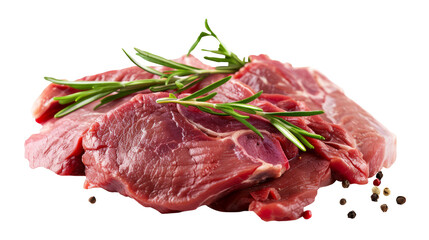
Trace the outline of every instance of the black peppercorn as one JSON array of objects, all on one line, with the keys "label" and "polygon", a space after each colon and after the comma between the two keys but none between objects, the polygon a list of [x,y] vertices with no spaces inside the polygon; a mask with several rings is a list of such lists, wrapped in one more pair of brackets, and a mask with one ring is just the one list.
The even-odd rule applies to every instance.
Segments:
[{"label": "black peppercorn", "polygon": [[340,203],[341,205],[345,205],[347,201],[345,200],[347,199],[344,198],[340,199]]},{"label": "black peppercorn", "polygon": [[348,180],[344,180],[342,183],[342,187],[344,188],[348,188],[350,186],[350,182]]},{"label": "black peppercorn", "polygon": [[380,207],[383,212],[385,212],[389,209],[388,208],[387,204],[382,204]]},{"label": "black peppercorn", "polygon": [[375,193],[374,192],[371,196],[371,200],[375,202],[377,202],[379,198],[379,195]]},{"label": "black peppercorn", "polygon": [[356,215],[355,211],[351,211],[347,214],[348,218],[354,219],[356,216]]},{"label": "black peppercorn", "polygon": [[406,202],[406,198],[403,196],[399,196],[396,198],[396,202],[400,205],[404,204]]},{"label": "black peppercorn", "polygon": [[383,178],[383,174],[382,171],[380,171],[376,174],[376,178],[380,180]]},{"label": "black peppercorn", "polygon": [[92,196],[87,200],[92,204],[94,204],[96,202],[96,198],[93,196]]}]

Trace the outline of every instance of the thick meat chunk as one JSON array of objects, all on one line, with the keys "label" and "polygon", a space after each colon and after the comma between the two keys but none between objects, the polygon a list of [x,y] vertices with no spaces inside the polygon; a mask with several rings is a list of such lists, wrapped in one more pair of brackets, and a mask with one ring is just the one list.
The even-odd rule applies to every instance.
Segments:
[{"label": "thick meat chunk", "polygon": [[83,146],[85,150],[83,161],[86,167],[86,188],[101,187],[109,191],[117,191],[126,196],[130,196],[143,205],[155,208],[161,212],[169,212],[189,210],[194,209],[201,205],[209,203],[231,190],[254,184],[268,178],[279,177],[289,165],[278,140],[263,130],[264,140],[250,130],[239,129],[224,137],[213,137],[209,136],[196,127],[181,114],[175,104],[156,104],[156,99],[169,96],[167,93],[137,94],[133,99],[108,113],[93,123],[83,138]]},{"label": "thick meat chunk", "polygon": [[[30,167],[34,168],[39,167],[45,167],[60,175],[84,175],[84,165],[82,164],[81,157],[83,153],[81,142],[83,134],[94,121],[108,111],[116,107],[130,99],[126,98],[118,100],[101,107],[94,111],[93,109],[99,102],[92,103],[68,115],[61,118],[53,118],[54,114],[66,106],[51,98],[59,96],[62,96],[77,92],[75,89],[65,86],[50,84],[42,93],[33,105],[33,114],[38,122],[44,124],[39,134],[33,134],[25,143],[25,156],[29,161]],[[78,79],[78,81],[130,81],[157,77],[137,67],[131,67],[119,70],[115,70]],[[185,56],[176,60],[176,61],[201,67],[209,68],[193,56]],[[155,67],[161,71],[168,70],[164,67]]]},{"label": "thick meat chunk", "polygon": [[289,64],[284,64],[270,59],[265,55],[251,56],[251,62],[239,71],[234,77],[239,80],[248,85],[256,91],[262,90],[266,93],[284,94],[300,101],[305,102],[310,109],[322,109],[326,112],[322,117],[326,120],[343,127],[355,139],[358,149],[363,153],[363,157],[369,166],[369,176],[372,176],[383,167],[388,167],[395,161],[396,155],[396,137],[368,113],[357,104],[346,96],[341,89],[330,81],[324,76],[318,72],[307,68],[294,68]]},{"label": "thick meat chunk", "polygon": [[292,220],[300,218],[302,215],[304,207],[314,202],[318,189],[323,186],[331,183],[331,172],[328,161],[312,153],[303,153],[290,160],[290,169],[283,174],[280,178],[275,179],[244,189],[236,191],[211,204],[210,207],[220,211],[253,211],[262,219],[266,221],[276,220],[277,221]]}]

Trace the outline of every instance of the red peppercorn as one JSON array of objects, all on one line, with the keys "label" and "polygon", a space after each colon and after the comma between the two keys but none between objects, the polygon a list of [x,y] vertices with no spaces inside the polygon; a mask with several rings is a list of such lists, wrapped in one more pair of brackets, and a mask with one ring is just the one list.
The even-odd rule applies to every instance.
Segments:
[{"label": "red peppercorn", "polygon": [[374,179],[373,184],[375,186],[379,186],[381,183],[380,179],[376,179],[378,178]]},{"label": "red peppercorn", "polygon": [[303,216],[304,219],[310,219],[312,216],[312,212],[309,210],[305,210],[307,211],[304,211],[302,216]]}]

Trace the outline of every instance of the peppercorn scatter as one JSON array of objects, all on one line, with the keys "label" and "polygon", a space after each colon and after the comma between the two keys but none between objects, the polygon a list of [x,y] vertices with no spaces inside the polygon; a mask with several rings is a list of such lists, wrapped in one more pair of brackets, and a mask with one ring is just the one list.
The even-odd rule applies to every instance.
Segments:
[{"label": "peppercorn scatter", "polygon": [[391,192],[389,188],[385,187],[387,188],[384,188],[383,193],[385,196],[389,196]]},{"label": "peppercorn scatter", "polygon": [[376,186],[375,185],[372,189],[372,192],[375,194],[379,195],[380,193],[380,189]]},{"label": "peppercorn scatter", "polygon": [[375,193],[374,192],[371,196],[371,200],[375,202],[377,202],[379,198],[379,195]]},{"label": "peppercorn scatter", "polygon": [[375,180],[374,178],[373,185],[376,186],[380,186],[381,182],[380,179],[376,178]]},{"label": "peppercorn scatter", "polygon": [[356,212],[355,211],[351,211],[347,214],[348,218],[354,219],[356,216]]},{"label": "peppercorn scatter", "polygon": [[93,196],[92,196],[87,200],[92,204],[94,204],[96,202],[96,198]]},{"label": "peppercorn scatter", "polygon": [[312,216],[312,212],[309,210],[307,210],[303,212],[303,218],[306,219],[310,219]]},{"label": "peppercorn scatter", "polygon": [[384,212],[385,212],[389,209],[388,208],[387,204],[382,204],[380,207],[380,209]]},{"label": "peppercorn scatter", "polygon": [[406,202],[406,198],[403,196],[398,196],[396,199],[397,204],[401,205],[405,203]]},{"label": "peppercorn scatter", "polygon": [[344,180],[342,183],[342,187],[344,188],[348,188],[350,186],[350,182],[348,180]]},{"label": "peppercorn scatter", "polygon": [[380,171],[376,174],[376,178],[380,180],[383,178],[383,174],[382,171]]},{"label": "peppercorn scatter", "polygon": [[[386,187],[380,187],[381,183],[381,179],[383,178],[383,174],[380,170],[373,179],[372,189],[372,193],[370,197],[372,202],[379,202],[381,196],[383,198],[382,201],[385,201],[384,197],[390,196],[391,192],[390,188]],[[398,205],[402,205],[406,202],[406,198],[403,196],[396,196],[396,201]],[[384,204],[378,205],[381,211],[383,212],[387,212],[389,208],[387,204],[383,203]],[[348,218],[353,219],[357,216],[355,211],[350,211],[346,214]],[[350,182],[346,180],[342,181],[342,187],[345,188],[349,188],[350,184]],[[339,202],[341,206],[342,205],[345,205],[347,202],[345,198],[341,198]],[[383,195],[380,194],[382,193]]]}]

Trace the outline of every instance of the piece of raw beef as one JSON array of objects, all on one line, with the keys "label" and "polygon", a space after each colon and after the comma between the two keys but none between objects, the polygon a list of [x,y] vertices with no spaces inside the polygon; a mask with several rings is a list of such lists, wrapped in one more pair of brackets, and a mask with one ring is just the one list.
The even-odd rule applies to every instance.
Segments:
[{"label": "piece of raw beef", "polygon": [[355,139],[358,149],[363,153],[363,157],[369,166],[369,176],[373,176],[377,172],[383,167],[388,167],[392,165],[396,158],[396,137],[368,113],[352,100],[347,97],[341,89],[317,71],[307,68],[294,68],[289,64],[271,60],[267,55],[250,56],[251,61],[242,68],[233,76],[237,79],[248,85],[256,91],[262,90],[266,93],[283,94],[305,103],[311,110],[320,109],[326,111],[321,117],[328,121],[339,125],[348,131],[351,136]]},{"label": "piece of raw beef", "polygon": [[[129,100],[131,98],[126,98],[115,101],[101,107],[96,110],[92,110],[100,101],[94,102],[77,110],[76,111],[61,118],[54,118],[54,114],[66,106],[58,103],[53,97],[63,96],[74,93],[78,91],[70,87],[54,84],[53,83],[48,85],[33,105],[33,115],[37,121],[43,125],[40,133],[32,135],[25,143],[25,156],[29,161],[30,167],[34,168],[39,167],[45,167],[60,175],[84,175],[84,166],[81,159],[83,152],[81,141],[83,134],[94,121],[99,117],[112,109]],[[131,81],[141,79],[157,78],[152,74],[147,72],[136,66],[125,68],[126,69],[115,70],[78,79],[78,81]],[[209,66],[203,64],[197,59],[191,55],[182,57],[174,61],[199,67],[209,68]],[[160,71],[164,71],[168,68],[162,67],[154,67]]]},{"label": "piece of raw beef", "polygon": [[[176,104],[160,104],[156,103],[157,98],[167,97],[168,93],[161,93],[138,94],[129,101],[114,109],[94,122],[84,136],[83,145],[85,152],[82,159],[85,166],[86,181],[85,188],[101,187],[109,191],[116,191],[122,194],[133,198],[143,205],[154,208],[161,212],[169,212],[191,210],[203,205],[208,204],[232,190],[253,185],[268,178],[278,178],[289,167],[287,159],[278,140],[267,131],[262,131],[263,139],[250,130],[239,128],[222,137],[207,135],[180,113]],[[226,121],[234,124],[236,120],[228,117]]]}]

